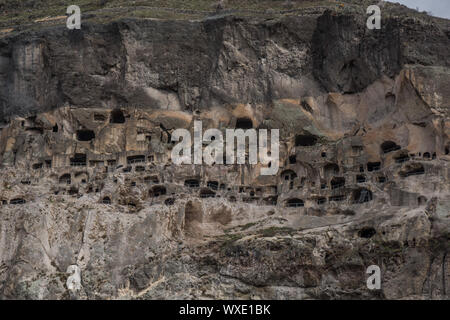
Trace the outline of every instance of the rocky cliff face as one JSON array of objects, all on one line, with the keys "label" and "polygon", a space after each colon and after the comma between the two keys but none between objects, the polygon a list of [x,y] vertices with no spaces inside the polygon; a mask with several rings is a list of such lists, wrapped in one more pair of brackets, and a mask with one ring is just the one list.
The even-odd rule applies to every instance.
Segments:
[{"label": "rocky cliff face", "polygon": [[[391,16],[383,21],[382,30],[367,30],[364,15],[327,12],[266,20],[231,16],[197,21],[176,21],[125,19],[107,24],[85,23],[81,30],[70,31],[61,25],[0,38],[0,298],[112,298],[170,299],[233,298],[293,299],[312,298],[448,299],[450,290],[450,258],[448,254],[450,231],[450,46],[448,22]],[[171,135],[176,128],[192,129],[195,120],[201,120],[204,128],[249,128],[280,129],[280,169],[275,176],[262,176],[260,165],[174,165],[171,160]],[[72,293],[66,288],[67,266],[75,264],[81,268],[82,289]],[[366,268],[372,264],[381,267],[382,289],[368,290]]]}]

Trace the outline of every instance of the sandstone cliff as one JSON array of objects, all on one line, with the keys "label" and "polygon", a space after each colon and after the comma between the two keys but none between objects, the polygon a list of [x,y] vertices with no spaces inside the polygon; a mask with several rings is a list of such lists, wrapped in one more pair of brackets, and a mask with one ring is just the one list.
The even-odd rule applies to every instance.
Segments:
[{"label": "sandstone cliff", "polygon": [[[81,30],[69,30],[61,24],[2,35],[0,46],[0,298],[203,299],[207,298],[296,299],[310,298],[449,299],[450,289],[450,167],[450,21],[392,14],[383,19],[382,30],[367,30],[364,11],[347,12],[331,8],[315,12],[270,18],[221,15],[199,20],[168,20],[125,18],[106,23],[85,22]],[[280,129],[280,170],[276,176],[261,176],[261,165],[174,165],[170,158],[172,131],[178,128],[192,129],[194,120],[202,120],[204,129],[244,127]],[[76,264],[81,268],[82,290],[72,294],[66,287],[66,267]],[[369,290],[366,286],[366,267],[380,265],[382,276],[382,290]]]}]

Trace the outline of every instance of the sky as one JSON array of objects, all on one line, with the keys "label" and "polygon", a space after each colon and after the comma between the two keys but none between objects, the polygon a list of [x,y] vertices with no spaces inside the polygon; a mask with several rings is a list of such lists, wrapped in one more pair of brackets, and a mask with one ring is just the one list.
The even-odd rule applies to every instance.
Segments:
[{"label": "sky", "polygon": [[450,19],[450,0],[387,0],[390,2],[396,3],[400,3],[414,9],[418,7],[420,11],[427,11],[427,12],[431,11],[432,15],[445,18]]}]

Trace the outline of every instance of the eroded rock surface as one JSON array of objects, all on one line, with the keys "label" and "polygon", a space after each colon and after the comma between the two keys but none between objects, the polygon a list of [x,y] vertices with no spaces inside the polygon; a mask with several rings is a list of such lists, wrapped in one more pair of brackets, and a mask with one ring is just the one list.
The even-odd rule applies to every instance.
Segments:
[{"label": "eroded rock surface", "polygon": [[[71,31],[59,26],[0,39],[0,202],[0,298],[206,299],[300,299],[305,298],[448,299],[450,290],[450,182],[450,95],[449,24],[436,24],[409,17],[390,17],[379,31],[365,29],[365,16],[349,15],[327,11],[322,14],[286,17],[267,21],[229,17],[199,21],[124,20],[105,25],[85,24],[80,31]],[[238,128],[244,123],[254,128],[280,129],[280,169],[275,176],[261,176],[261,165],[174,165],[171,160],[171,133],[178,128],[192,129],[194,121],[202,121],[203,128]],[[70,264],[81,268],[82,290],[73,294],[65,287]],[[376,264],[382,271],[382,290],[368,290],[366,267]]]}]

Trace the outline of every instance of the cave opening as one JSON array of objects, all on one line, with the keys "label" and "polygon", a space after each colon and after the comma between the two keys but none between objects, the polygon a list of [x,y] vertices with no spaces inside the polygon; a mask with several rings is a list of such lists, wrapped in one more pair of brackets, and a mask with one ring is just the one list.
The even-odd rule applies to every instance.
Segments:
[{"label": "cave opening", "polygon": [[381,166],[381,163],[379,162],[368,162],[367,165],[367,169],[369,172],[376,171],[380,170]]},{"label": "cave opening", "polygon": [[402,153],[394,158],[396,163],[402,163],[410,160],[409,154],[407,153]]},{"label": "cave opening", "polygon": [[58,126],[59,125],[55,124],[52,129],[52,132],[57,133],[58,131]]},{"label": "cave opening", "polygon": [[211,189],[205,188],[203,188],[200,192],[200,194],[199,194],[201,198],[211,198],[215,197],[215,191],[214,193]]},{"label": "cave opening", "polygon": [[345,195],[338,195],[334,196],[330,196],[329,198],[329,202],[337,202],[344,201],[346,199]]},{"label": "cave opening", "polygon": [[418,205],[421,206],[426,204],[427,202],[427,198],[423,196],[419,196],[417,199]]},{"label": "cave opening", "polygon": [[170,198],[166,199],[164,203],[166,204],[164,205],[170,206],[174,204],[175,203],[175,199],[173,198]]},{"label": "cave opening", "polygon": [[312,135],[297,135],[295,138],[295,146],[314,146],[317,142],[317,137],[316,137]]},{"label": "cave opening", "polygon": [[339,166],[337,164],[333,163],[329,163],[325,165],[323,171],[324,169],[324,175],[327,176],[340,173],[339,172]]},{"label": "cave opening", "polygon": [[80,141],[90,141],[94,139],[95,137],[95,135],[94,131],[85,129],[83,129],[77,131],[77,140]]},{"label": "cave opening", "polygon": [[11,200],[10,199],[10,204],[16,205],[17,204],[23,204],[27,202],[24,199],[20,198],[16,198]]},{"label": "cave opening", "polygon": [[288,207],[304,207],[304,201],[301,199],[296,198],[292,198],[287,200],[286,205]]},{"label": "cave opening", "polygon": [[295,164],[296,162],[296,155],[292,155],[290,156],[289,157],[289,163],[291,164]]},{"label": "cave opening", "polygon": [[149,195],[152,197],[158,197],[166,194],[167,192],[165,187],[163,186],[155,186],[149,191]]},{"label": "cave opening", "polygon": [[400,176],[403,177],[407,177],[413,175],[418,175],[425,174],[425,170],[422,164],[415,164],[414,165],[407,167],[405,171],[400,172]]},{"label": "cave opening", "polygon": [[103,204],[107,204],[107,205],[111,204],[111,200],[110,197],[107,196],[103,198],[102,201]]},{"label": "cave opening", "polygon": [[47,168],[51,168],[52,166],[52,160],[45,160],[46,169]]},{"label": "cave opening", "polygon": [[394,151],[399,150],[401,147],[394,142],[392,141],[386,141],[381,144],[382,153],[383,152],[385,154]]},{"label": "cave opening", "polygon": [[59,183],[64,184],[71,184],[71,176],[68,172],[67,174],[63,174],[59,179]]},{"label": "cave opening", "polygon": [[159,183],[159,180],[157,176],[147,176],[144,178],[144,182],[149,183]]},{"label": "cave opening", "polygon": [[111,123],[120,124],[125,123],[125,118],[123,113],[122,110],[118,109],[116,109],[111,112],[110,124]]},{"label": "cave opening", "polygon": [[188,179],[186,180],[185,180],[184,184],[186,187],[195,188],[199,187],[200,185],[199,180],[195,179]]},{"label": "cave opening", "polygon": [[128,156],[127,159],[127,163],[128,165],[136,163],[141,163],[145,162],[145,155],[135,155],[133,156]]},{"label": "cave opening", "polygon": [[385,183],[386,181],[386,177],[382,176],[379,176],[378,178],[378,182],[381,183]]},{"label": "cave opening", "polygon": [[70,158],[70,165],[73,166],[86,166],[87,161],[86,158],[86,154],[75,154],[73,158]]},{"label": "cave opening", "polygon": [[253,128],[253,123],[251,119],[247,117],[242,117],[244,118],[239,118],[236,120],[236,124],[235,128],[238,129],[243,129],[245,130]]},{"label": "cave opening", "polygon": [[371,191],[365,188],[361,188],[353,191],[353,202],[356,203],[364,203],[373,200],[373,195]]},{"label": "cave opening", "polygon": [[207,183],[207,187],[213,190],[218,190],[219,183],[216,181],[208,181]]},{"label": "cave opening", "polygon": [[426,159],[430,159],[431,158],[431,154],[429,152],[425,152],[424,154],[423,152],[423,158]]},{"label": "cave opening", "polygon": [[94,115],[94,121],[100,122],[104,122],[106,120],[106,116],[102,114],[96,113]]},{"label": "cave opening", "polygon": [[373,237],[376,233],[376,230],[372,227],[364,227],[358,231],[358,236],[362,238],[369,238]]},{"label": "cave opening", "polygon": [[362,183],[366,182],[366,178],[365,175],[357,175],[356,178],[357,183]]},{"label": "cave opening", "polygon": [[32,168],[35,170],[40,169],[44,166],[43,165],[42,163],[36,163],[32,165]]},{"label": "cave opening", "polygon": [[334,177],[330,182],[331,189],[335,189],[340,188],[345,186],[345,178],[343,177]]},{"label": "cave opening", "polygon": [[286,181],[293,180],[297,177],[297,175],[293,170],[287,169],[289,170],[284,170],[281,174],[281,179]]}]

